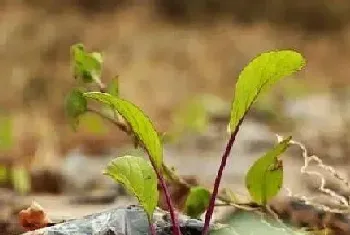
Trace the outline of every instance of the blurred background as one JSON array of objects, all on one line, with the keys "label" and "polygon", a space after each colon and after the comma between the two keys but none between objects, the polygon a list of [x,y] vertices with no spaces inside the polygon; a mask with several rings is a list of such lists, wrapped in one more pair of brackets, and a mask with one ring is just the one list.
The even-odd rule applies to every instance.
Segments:
[{"label": "blurred background", "polygon": [[[83,43],[89,51],[103,52],[104,62],[102,81],[106,83],[118,75],[120,86],[120,95],[138,105],[151,117],[159,131],[167,132],[168,136],[164,151],[166,163],[176,168],[180,175],[195,175],[203,184],[210,186],[213,182],[227,136],[226,129],[235,83],[241,69],[258,54],[268,50],[283,49],[293,49],[302,53],[307,60],[307,66],[294,76],[281,81],[267,94],[261,97],[249,114],[241,130],[225,174],[224,185],[239,190],[244,190],[244,174],[254,161],[276,143],[275,134],[285,135],[289,134],[306,145],[309,150],[331,164],[345,176],[349,177],[350,77],[350,2],[343,0],[332,1],[310,0],[235,0],[128,0],[79,1],[73,0],[0,0],[0,73],[0,176],[4,190],[2,194],[21,196],[19,200],[25,202],[34,198],[52,213],[61,216],[79,216],[104,207],[82,206],[76,202],[73,210],[71,198],[84,192],[111,192],[113,199],[123,192],[101,173],[106,164],[114,157],[134,150],[128,137],[111,124],[100,120],[94,115],[84,116],[77,131],[72,131],[64,111],[64,100],[70,89],[77,86],[70,65],[70,46],[76,43]],[[313,183],[303,185],[295,177],[303,163],[300,150],[286,153],[286,184],[294,192],[307,194],[313,191]],[[2,221],[7,221],[13,214],[14,196],[1,198],[5,206],[0,204]],[[2,222],[2,229],[9,228],[8,222]],[[59,199],[63,195],[70,195],[69,199]],[[198,173],[198,161],[203,169]],[[117,200],[121,205],[126,202]]]}]

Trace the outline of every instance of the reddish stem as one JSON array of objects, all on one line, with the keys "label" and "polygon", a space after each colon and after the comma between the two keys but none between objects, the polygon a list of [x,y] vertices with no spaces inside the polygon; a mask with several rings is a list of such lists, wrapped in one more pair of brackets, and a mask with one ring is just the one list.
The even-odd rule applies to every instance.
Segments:
[{"label": "reddish stem", "polygon": [[209,225],[212,215],[214,210],[216,197],[217,197],[220,184],[223,172],[224,169],[226,165],[227,159],[230,153],[234,142],[238,132],[241,121],[237,126],[235,130],[231,135],[229,141],[228,141],[224,152],[222,158],[218,173],[216,177],[213,191],[207,211],[205,217],[205,221],[202,233],[202,235],[206,235],[208,233]]},{"label": "reddish stem", "polygon": [[160,174],[159,173],[157,169],[156,172],[156,173],[161,185],[163,191],[165,195],[166,202],[168,206],[169,211],[172,222],[173,228],[173,235],[181,235],[181,233],[179,225],[177,216],[175,212],[174,206],[173,206],[171,198],[164,180],[163,176]]},{"label": "reddish stem", "polygon": [[[159,171],[154,163],[154,162],[151,157],[149,157],[151,164],[155,171],[158,179],[160,183],[165,196],[166,201],[169,211],[172,223],[173,229],[173,235],[182,235],[181,232],[179,225],[178,219],[176,215],[174,207],[172,203],[172,201],[163,176]],[[147,153],[149,152],[146,149]]]}]

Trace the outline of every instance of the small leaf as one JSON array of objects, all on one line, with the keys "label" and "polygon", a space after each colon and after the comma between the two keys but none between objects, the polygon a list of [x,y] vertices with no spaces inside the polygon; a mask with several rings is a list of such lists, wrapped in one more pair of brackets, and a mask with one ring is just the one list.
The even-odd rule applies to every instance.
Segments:
[{"label": "small leaf", "polygon": [[65,102],[65,108],[67,115],[72,121],[73,128],[76,128],[76,126],[78,122],[78,117],[83,114],[87,111],[87,101],[83,94],[80,90],[76,89],[73,89],[67,96]]},{"label": "small leaf", "polygon": [[199,186],[195,187],[192,187],[188,196],[186,200],[185,209],[186,214],[192,218],[199,218],[199,217],[207,208],[209,204],[211,194],[210,193],[207,189]]},{"label": "small leaf", "polygon": [[119,97],[119,88],[118,77],[115,77],[115,78],[111,80],[111,81],[108,85],[107,89],[108,93],[116,97]]},{"label": "small leaf", "polygon": [[137,106],[132,103],[128,101],[111,95],[106,93],[96,92],[88,92],[83,94],[87,98],[89,98],[111,106],[115,108],[117,112],[121,115],[130,126],[135,135],[137,139],[141,141],[148,152],[157,169],[161,169],[162,164],[163,160],[163,152],[162,143],[150,119]]},{"label": "small leaf", "polygon": [[277,144],[273,149],[268,152],[262,157],[255,161],[255,162],[250,168],[246,176],[245,181],[246,186],[253,200],[257,203],[261,205],[265,205],[267,201],[276,195],[279,191],[282,186],[283,182],[283,168],[282,161],[277,157],[286,151],[290,144],[291,136],[282,141]]},{"label": "small leaf", "polygon": [[158,199],[159,195],[157,189],[157,180],[156,175],[151,165],[148,161],[141,157],[129,156],[123,156],[115,159],[108,165],[106,170],[104,173],[112,178],[119,183],[123,184],[126,189],[135,196],[136,196],[141,204],[148,215],[149,220],[151,220],[154,211],[157,204]]},{"label": "small leaf", "polygon": [[84,47],[83,44],[76,44],[71,47],[72,55],[72,61],[75,79],[76,78],[83,79],[81,80],[85,83],[89,83],[94,82],[101,84],[100,78],[101,76],[103,59],[101,53],[96,52],[90,53],[86,52]]},{"label": "small leaf", "polygon": [[290,75],[301,69],[305,64],[305,60],[300,53],[289,50],[283,50],[279,51],[274,51],[261,54],[249,63],[240,74],[236,86],[234,100],[232,105],[229,131],[234,132],[252,105],[256,100],[259,94],[265,91],[282,78]]},{"label": "small leaf", "polygon": [[66,99],[66,111],[69,117],[71,117],[75,118],[83,114],[87,111],[87,102],[83,94],[84,93],[77,89],[73,89],[68,95]]}]

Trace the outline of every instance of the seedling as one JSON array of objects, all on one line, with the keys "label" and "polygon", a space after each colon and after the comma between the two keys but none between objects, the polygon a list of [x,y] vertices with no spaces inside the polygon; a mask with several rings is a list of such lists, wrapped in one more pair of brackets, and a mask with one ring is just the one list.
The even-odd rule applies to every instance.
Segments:
[{"label": "seedling", "polygon": [[[260,94],[267,91],[272,85],[284,77],[292,74],[298,71],[305,65],[305,61],[301,54],[291,50],[282,50],[280,51],[273,51],[261,54],[254,59],[242,70],[236,83],[235,94],[232,104],[230,121],[229,125],[230,137],[227,143],[226,148],[222,156],[221,161],[215,182],[213,191],[208,209],[205,216],[205,223],[202,235],[207,235],[210,222],[213,212],[223,172],[232,147],[244,118],[249,111],[252,105],[257,99]],[[278,174],[269,174],[266,172],[270,171],[268,164],[265,164],[265,161],[258,161],[253,165],[254,169],[251,169],[246,182],[251,195],[259,194],[263,195],[263,203],[279,192],[273,189],[270,194],[270,190],[265,190],[272,184],[280,184],[280,180],[275,180],[275,178],[282,178],[280,173],[284,168],[277,167]],[[271,153],[273,160],[272,162],[274,165],[278,154],[284,151],[275,151]],[[259,173],[262,180],[256,181],[252,180],[254,175]],[[287,143],[283,142],[280,144],[284,145]],[[267,179],[271,180],[267,184]],[[276,149],[280,147],[278,145]]]},{"label": "seedling", "polygon": [[135,195],[147,214],[150,225],[151,234],[155,234],[152,224],[152,218],[158,199],[157,178],[161,185],[166,197],[173,226],[173,235],[181,235],[175,212],[165,182],[163,175],[163,149],[161,140],[150,119],[135,105],[129,101],[119,97],[119,90],[116,78],[107,88],[101,81],[102,55],[96,52],[90,53],[86,52],[82,44],[72,45],[72,50],[74,77],[85,84],[94,83],[99,86],[100,91],[96,92],[90,92],[85,88],[75,89],[67,96],[66,103],[66,109],[74,128],[78,123],[79,117],[92,110],[87,107],[88,100],[97,101],[105,107],[110,107],[114,113],[114,118],[109,117],[123,131],[132,136],[136,146],[141,146],[146,152],[150,160],[150,164],[144,159],[140,157],[128,156],[123,156],[117,158],[109,164],[104,174],[108,175],[118,182],[124,185],[131,193]]},{"label": "seedling", "polygon": [[[176,213],[164,179],[169,179],[180,182],[180,178],[163,163],[163,146],[161,138],[148,117],[141,109],[131,102],[120,97],[117,77],[107,86],[101,82],[101,74],[103,58],[101,54],[96,52],[88,53],[82,44],[72,45],[72,64],[75,78],[82,84],[96,84],[100,91],[90,91],[85,86],[73,89],[66,99],[66,110],[74,128],[78,125],[79,117],[89,112],[94,112],[114,123],[124,132],[131,136],[136,147],[140,146],[144,149],[148,156],[149,161],[141,157],[131,156],[121,156],[112,161],[107,167],[104,173],[125,186],[128,191],[137,197],[140,204],[146,212],[150,226],[150,233],[155,235],[152,218],[159,196],[157,189],[157,179],[160,184],[165,195],[173,226],[173,235],[181,235]],[[194,218],[198,218],[206,210],[203,235],[208,233],[210,221],[212,216],[223,172],[232,147],[244,118],[260,94],[266,91],[275,83],[281,79],[298,71],[305,65],[305,61],[301,54],[291,50],[282,50],[264,53],[258,56],[247,65],[240,74],[236,85],[235,94],[232,104],[229,127],[230,137],[223,153],[212,193],[207,189],[199,186],[191,188],[185,204],[184,212]],[[283,183],[283,163],[279,156],[288,148],[291,137],[282,140],[270,151],[255,162],[246,175],[246,185],[254,203],[264,207],[268,201],[278,193]],[[93,109],[88,106],[89,101],[97,101],[104,109],[108,108],[113,111],[113,116],[106,115],[103,111]]]}]

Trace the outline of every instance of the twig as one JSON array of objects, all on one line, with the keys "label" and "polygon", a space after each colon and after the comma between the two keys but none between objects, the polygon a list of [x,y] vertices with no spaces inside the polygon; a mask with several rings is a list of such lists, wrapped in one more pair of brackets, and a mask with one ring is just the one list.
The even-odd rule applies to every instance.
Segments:
[{"label": "twig", "polygon": [[164,192],[165,197],[168,207],[170,215],[173,225],[173,234],[176,235],[181,235],[181,233],[179,225],[177,216],[175,212],[174,207],[172,203],[171,198],[166,185],[163,177],[162,174],[160,174],[158,170],[155,166],[152,160],[151,161],[157,175],[157,177],[161,185]]}]

